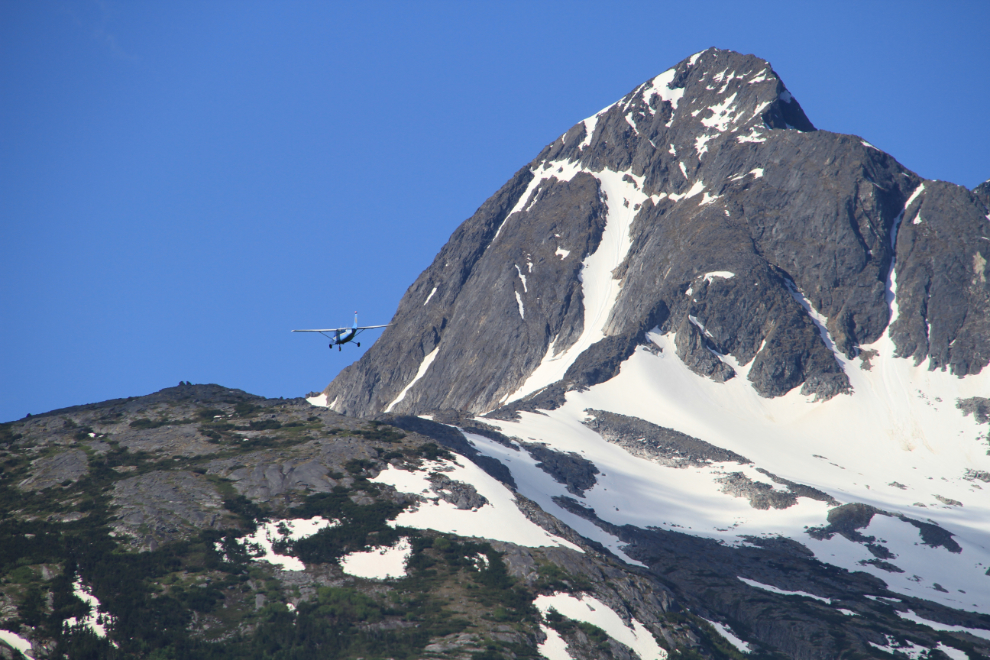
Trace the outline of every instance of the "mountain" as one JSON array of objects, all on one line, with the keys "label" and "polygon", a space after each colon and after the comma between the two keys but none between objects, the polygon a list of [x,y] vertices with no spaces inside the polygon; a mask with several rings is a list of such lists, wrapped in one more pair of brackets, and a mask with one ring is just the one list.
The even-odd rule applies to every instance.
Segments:
[{"label": "mountain", "polygon": [[[990,536],[986,531],[990,394],[990,225],[987,182],[972,191],[946,182],[924,180],[861,138],[817,130],[767,61],[713,48],[684,60],[558,137],[462,224],[404,296],[390,326],[361,360],[342,371],[319,398],[335,412],[397,422],[416,414],[463,429],[473,425],[516,440],[514,449],[478,433],[463,433],[480,455],[507,464],[519,491],[566,524],[629,562],[664,576],[674,560],[656,550],[691,538],[708,552],[727,553],[712,569],[731,585],[718,612],[754,630],[764,621],[756,611],[745,617],[735,607],[741,572],[729,550],[770,543],[789,548],[806,566],[760,580],[781,589],[834,596],[833,577],[807,581],[822,565],[876,581],[896,593],[983,615],[990,613]],[[591,485],[576,493],[528,448],[538,446],[590,461]]]},{"label": "mountain", "polygon": [[711,48],[684,60],[554,140],[463,223],[402,299],[391,325],[361,359],[308,399],[266,399],[215,385],[182,385],[149,395],[58,410],[0,426],[0,658],[270,658],[517,659],[990,657],[990,454],[990,267],[990,181],[972,190],[921,178],[860,138],[817,130],[767,61]]}]

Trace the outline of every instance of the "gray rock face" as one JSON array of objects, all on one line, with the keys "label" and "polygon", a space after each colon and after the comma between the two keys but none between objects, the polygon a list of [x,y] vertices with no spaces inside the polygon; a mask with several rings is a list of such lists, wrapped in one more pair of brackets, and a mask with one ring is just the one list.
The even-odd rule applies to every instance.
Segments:
[{"label": "gray rock face", "polygon": [[712,462],[724,462],[733,461],[744,465],[752,462],[734,452],[717,447],[706,442],[671,429],[665,428],[637,418],[601,410],[589,409],[584,411],[591,416],[584,424],[596,431],[606,441],[617,444],[635,455],[650,459],[670,467],[684,467],[708,465]]},{"label": "gray rock face", "polygon": [[982,397],[973,397],[965,399],[961,399],[957,401],[957,407],[967,416],[972,414],[977,421],[981,424],[986,424],[990,423],[990,399]]},{"label": "gray rock face", "polygon": [[116,482],[113,492],[113,502],[118,512],[118,523],[114,525],[118,533],[133,538],[132,544],[144,549],[155,549],[159,544],[184,538],[203,529],[219,529],[228,528],[235,525],[232,517],[224,510],[222,500],[211,483],[203,475],[182,471],[168,472],[154,472]]},{"label": "gray rock face", "polygon": [[955,375],[977,374],[990,360],[990,288],[989,277],[990,243],[977,237],[989,235],[990,222],[971,194],[962,187],[940,181],[930,181],[905,212],[897,237],[898,255],[896,270],[898,316],[891,325],[891,332],[900,356],[914,358],[917,364],[927,358],[930,369],[948,369]]},{"label": "gray rock face", "polygon": [[18,487],[23,490],[41,490],[67,482],[74,482],[87,474],[89,470],[87,456],[83,451],[76,449],[62,452],[35,460],[32,465],[32,475],[19,483]]},{"label": "gray rock face", "polygon": [[478,509],[488,503],[487,499],[476,491],[474,486],[470,484],[453,480],[441,473],[436,473],[430,476],[431,490],[437,494],[439,498],[452,504],[458,509],[465,510]]},{"label": "gray rock face", "polygon": [[533,458],[540,462],[535,465],[551,476],[557,482],[565,485],[568,491],[583,498],[584,492],[596,485],[596,479],[595,475],[600,474],[598,468],[590,461],[573,452],[566,453],[554,450],[541,444],[533,443],[520,443]]},{"label": "gray rock face", "polygon": [[[602,326],[605,337],[574,358],[563,379],[506,411],[559,406],[565,392],[607,381],[653,328],[675,335],[678,356],[695,372],[722,382],[735,375],[723,355],[749,366],[748,378],[759,394],[773,398],[798,388],[822,400],[850,390],[836,353],[854,358],[860,346],[878,340],[891,321],[890,284],[896,283],[897,316],[891,330],[899,355],[962,375],[976,373],[990,361],[990,247],[976,237],[990,235],[987,183],[971,192],[950,184],[923,180],[859,138],[816,130],[767,61],[711,48],[637,88],[592,119],[577,124],[548,146],[457,230],[435,260],[406,293],[389,328],[361,360],[343,371],[325,390],[336,411],[365,416],[386,411],[414,413],[451,409],[478,414],[498,410],[543,360],[560,356],[584,331],[583,261],[599,248],[610,208],[629,205],[629,200],[609,199],[596,176],[606,169],[618,172],[649,199],[632,209],[631,247],[612,275],[621,288]],[[399,401],[429,354],[433,362]],[[563,166],[582,169],[568,179]],[[820,328],[810,310],[827,319]]]},{"label": "gray rock face", "polygon": [[973,191],[973,194],[986,210],[990,213],[990,179],[977,186]]},{"label": "gray rock face", "polygon": [[129,429],[115,436],[122,446],[133,452],[144,451],[151,453],[159,453],[171,456],[190,456],[207,455],[215,452],[215,448],[199,432],[195,426],[189,425],[178,425],[147,429]]}]

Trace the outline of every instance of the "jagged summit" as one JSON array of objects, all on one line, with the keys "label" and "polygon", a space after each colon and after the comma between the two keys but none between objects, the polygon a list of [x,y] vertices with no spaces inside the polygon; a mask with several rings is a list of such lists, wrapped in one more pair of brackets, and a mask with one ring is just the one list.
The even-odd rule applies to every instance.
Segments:
[{"label": "jagged summit", "polygon": [[[973,194],[949,184],[923,181],[892,158],[857,137],[817,131],[767,62],[756,57],[711,48],[686,59],[575,126],[545,148],[464,223],[404,296],[391,326],[359,362],[344,370],[325,392],[334,411],[360,415],[454,409],[482,414],[537,394],[543,408],[560,405],[564,392],[609,380],[653,328],[673,335],[678,356],[695,372],[722,382],[737,376],[742,366],[755,391],[767,398],[797,389],[823,400],[851,389],[843,364],[882,336],[890,321],[895,281],[902,312],[890,330],[899,355],[962,375],[979,372],[990,359],[989,302],[975,270],[988,249],[969,237],[987,234],[985,213]],[[904,254],[891,271],[895,252]]]}]

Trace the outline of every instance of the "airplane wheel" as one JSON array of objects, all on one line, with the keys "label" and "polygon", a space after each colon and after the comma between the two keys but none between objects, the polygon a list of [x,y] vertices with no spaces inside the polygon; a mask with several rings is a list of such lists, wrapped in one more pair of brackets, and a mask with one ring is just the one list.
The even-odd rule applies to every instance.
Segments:
[{"label": "airplane wheel", "polygon": [[359,347],[362,345],[359,343],[360,342],[356,343],[357,347]]}]

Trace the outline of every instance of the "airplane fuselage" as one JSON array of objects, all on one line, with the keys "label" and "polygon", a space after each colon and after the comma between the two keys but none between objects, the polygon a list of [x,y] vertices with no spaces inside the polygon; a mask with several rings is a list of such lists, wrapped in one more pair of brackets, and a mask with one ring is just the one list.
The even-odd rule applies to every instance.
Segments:
[{"label": "airplane fuselage", "polygon": [[335,340],[335,344],[340,345],[347,343],[353,340],[357,333],[355,329],[349,329],[342,332],[337,332]]}]

